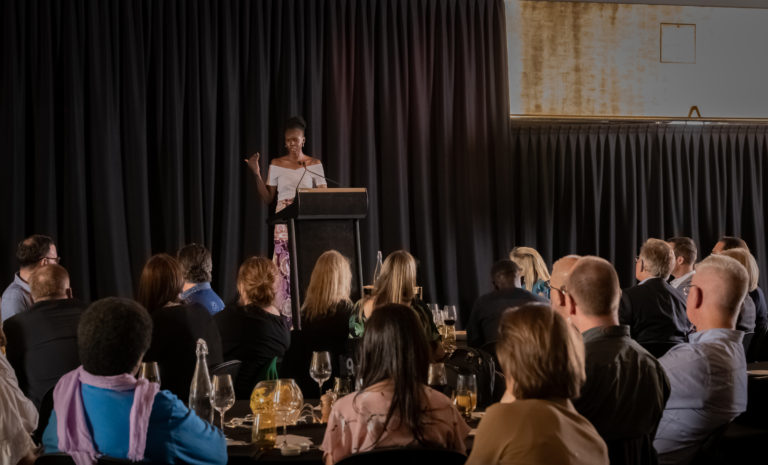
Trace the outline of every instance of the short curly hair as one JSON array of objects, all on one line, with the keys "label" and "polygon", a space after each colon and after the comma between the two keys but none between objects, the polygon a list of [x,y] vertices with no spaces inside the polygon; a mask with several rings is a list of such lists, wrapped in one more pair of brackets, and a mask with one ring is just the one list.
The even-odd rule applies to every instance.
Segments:
[{"label": "short curly hair", "polygon": [[264,257],[252,257],[245,260],[240,267],[238,272],[237,285],[240,296],[240,300],[241,304],[253,304],[263,308],[267,307],[273,304],[276,295],[275,284],[278,278],[278,269],[272,261]]},{"label": "short curly hair", "polygon": [[21,268],[27,268],[34,265],[45,257],[54,243],[53,239],[48,236],[36,234],[25,239],[17,245],[16,256]]},{"label": "short curly hair", "polygon": [[212,278],[212,259],[210,251],[201,244],[191,243],[181,248],[177,253],[176,257],[182,267],[185,281],[192,283],[199,283],[210,282]]},{"label": "short curly hair", "polygon": [[132,372],[150,346],[153,324],[150,315],[139,303],[130,299],[111,297],[95,301],[82,313],[78,328],[78,345],[80,360],[85,370],[93,375],[110,376]]}]

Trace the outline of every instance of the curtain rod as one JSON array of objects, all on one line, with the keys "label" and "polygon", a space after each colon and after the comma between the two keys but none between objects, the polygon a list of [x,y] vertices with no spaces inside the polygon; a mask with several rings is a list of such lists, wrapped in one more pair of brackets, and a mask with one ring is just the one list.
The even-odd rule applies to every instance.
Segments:
[{"label": "curtain rod", "polygon": [[684,124],[748,124],[753,123],[764,124],[768,124],[768,118],[720,118],[698,117],[693,118],[681,117],[641,116],[623,116],[615,115],[593,116],[551,115],[536,115],[510,114],[509,119],[524,122],[536,121],[545,122],[601,122],[605,123],[620,122],[642,122],[646,123],[651,122],[661,123]]}]

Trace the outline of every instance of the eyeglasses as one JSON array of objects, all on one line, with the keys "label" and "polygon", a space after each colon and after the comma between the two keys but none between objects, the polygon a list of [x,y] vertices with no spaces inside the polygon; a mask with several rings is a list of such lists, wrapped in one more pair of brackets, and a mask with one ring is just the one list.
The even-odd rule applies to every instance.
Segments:
[{"label": "eyeglasses", "polygon": [[551,281],[547,280],[549,281],[545,281],[545,286],[550,290],[555,290],[561,293],[565,296],[566,294],[566,290],[563,288],[558,288],[551,285]]}]

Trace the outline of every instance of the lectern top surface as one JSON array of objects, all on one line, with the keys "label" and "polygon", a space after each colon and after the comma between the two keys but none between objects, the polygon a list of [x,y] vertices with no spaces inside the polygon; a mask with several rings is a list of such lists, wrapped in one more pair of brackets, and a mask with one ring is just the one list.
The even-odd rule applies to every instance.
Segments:
[{"label": "lectern top surface", "polygon": [[366,188],[301,188],[297,190],[302,193],[359,193],[366,192]]}]

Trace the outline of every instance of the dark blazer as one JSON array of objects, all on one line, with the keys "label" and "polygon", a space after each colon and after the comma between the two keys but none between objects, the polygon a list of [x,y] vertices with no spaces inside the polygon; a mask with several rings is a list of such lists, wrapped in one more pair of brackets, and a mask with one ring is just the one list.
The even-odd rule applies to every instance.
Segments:
[{"label": "dark blazer", "polygon": [[683,295],[661,278],[650,278],[645,282],[623,291],[619,309],[619,319],[621,324],[630,325],[631,337],[655,356],[660,356],[654,347],[659,346],[671,347],[675,344],[687,341],[687,335],[690,331],[691,325],[687,318],[685,301]]},{"label": "dark blazer", "polygon": [[80,366],[77,342],[77,329],[80,317],[86,306],[83,302],[75,299],[62,299],[38,302],[29,309],[6,320],[3,327],[8,341],[7,349],[7,358],[15,371],[22,391],[38,408],[45,393],[54,386],[62,375]]},{"label": "dark blazer", "polygon": [[497,290],[479,297],[473,306],[467,325],[467,335],[469,347],[482,348],[485,344],[496,341],[498,333],[498,328],[501,315],[506,309],[534,302],[548,303],[547,300],[521,288]]},{"label": "dark blazer", "polygon": [[153,321],[152,343],[143,360],[158,362],[161,381],[161,388],[169,390],[184,402],[188,402],[189,390],[197,360],[196,353],[196,345],[199,337],[206,341],[208,349],[207,363],[209,367],[222,362],[222,352],[219,331],[207,309],[196,303],[159,308],[150,313]]},{"label": "dark blazer", "polygon": [[214,318],[221,334],[224,361],[238,360],[242,362],[237,378],[234,382],[237,399],[249,399],[254,386],[260,381],[264,370],[275,356],[280,360],[290,344],[290,331],[283,317],[272,314],[255,305],[244,306],[236,305],[227,305],[224,310],[216,314]]},{"label": "dark blazer", "polygon": [[764,293],[762,289],[759,287],[748,293],[749,296],[755,304],[755,327],[760,328],[768,326],[768,304]]}]

